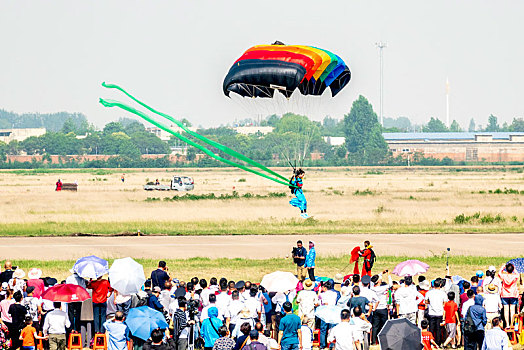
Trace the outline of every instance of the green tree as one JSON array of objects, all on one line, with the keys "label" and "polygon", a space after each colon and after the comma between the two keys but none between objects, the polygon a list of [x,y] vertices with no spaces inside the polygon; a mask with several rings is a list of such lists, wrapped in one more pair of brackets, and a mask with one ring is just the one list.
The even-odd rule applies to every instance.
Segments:
[{"label": "green tree", "polygon": [[476,124],[474,119],[472,118],[471,118],[468,129],[469,132],[475,132],[476,130]]},{"label": "green tree", "polygon": [[40,137],[32,136],[22,141],[20,144],[21,149],[29,155],[41,154],[42,151],[44,147],[43,146],[42,140]]},{"label": "green tree", "polygon": [[122,124],[118,122],[109,122],[111,123],[107,123],[104,127],[103,132],[104,135],[111,135],[114,133],[124,132],[124,128]]},{"label": "green tree", "polygon": [[8,148],[7,144],[1,141],[0,142],[0,161],[5,162],[7,158],[7,148]]},{"label": "green tree", "polygon": [[191,146],[190,145],[187,149],[186,154],[186,159],[191,162],[195,160],[196,158],[197,150],[195,147]]},{"label": "green tree", "polygon": [[440,120],[441,119],[431,117],[431,118],[427,125],[423,127],[423,131],[426,132],[447,132],[449,131],[445,124]]},{"label": "green tree", "polygon": [[184,126],[188,127],[192,127],[192,124],[188,119],[184,118],[180,121]]},{"label": "green tree", "polygon": [[143,154],[170,154],[170,149],[167,143],[163,141],[155,135],[146,131],[142,131],[140,132],[136,132],[130,135],[131,140],[140,151]]},{"label": "green tree", "polygon": [[354,164],[360,165],[369,164],[377,164],[384,160],[388,153],[388,146],[382,135],[382,128],[378,121],[378,118],[371,105],[366,98],[360,95],[358,99],[354,101],[350,113],[344,116],[344,128],[346,140],[346,146],[349,153],[349,160]]},{"label": "green tree", "polygon": [[75,122],[72,118],[68,118],[64,123],[61,129],[61,132],[65,134],[72,132],[76,134],[77,134],[77,126]]},{"label": "green tree", "polygon": [[488,119],[488,124],[485,130],[485,131],[490,132],[496,132],[500,130],[500,128],[498,124],[498,118],[492,114],[491,114]]},{"label": "green tree", "polygon": [[145,131],[145,127],[143,124],[136,121],[133,121],[124,126],[124,132],[128,135],[132,135],[133,133],[142,132],[147,132]]},{"label": "green tree", "polygon": [[449,131],[452,132],[461,132],[462,130],[460,126],[456,120],[453,120],[453,121],[450,126]]},{"label": "green tree", "polygon": [[522,118],[514,118],[512,123],[509,128],[511,130],[509,131],[518,132],[524,132],[524,119]]}]

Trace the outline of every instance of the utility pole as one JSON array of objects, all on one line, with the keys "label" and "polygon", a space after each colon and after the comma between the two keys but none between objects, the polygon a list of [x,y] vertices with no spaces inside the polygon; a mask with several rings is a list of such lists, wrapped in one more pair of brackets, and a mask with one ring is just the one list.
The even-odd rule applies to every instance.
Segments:
[{"label": "utility pole", "polygon": [[448,128],[448,130],[450,126],[449,113],[449,92],[450,90],[449,81],[447,77],[446,82],[446,125]]},{"label": "utility pole", "polygon": [[380,64],[380,122],[382,126],[384,125],[383,118],[383,66],[383,49],[387,47],[387,43],[381,41],[376,43],[375,44],[379,50]]}]

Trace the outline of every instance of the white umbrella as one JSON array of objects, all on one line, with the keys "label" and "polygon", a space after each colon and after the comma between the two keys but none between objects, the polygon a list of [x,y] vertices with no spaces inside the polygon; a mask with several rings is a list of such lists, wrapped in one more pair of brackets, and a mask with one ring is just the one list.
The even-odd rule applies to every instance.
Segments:
[{"label": "white umbrella", "polygon": [[296,288],[299,281],[291,272],[276,271],[276,272],[271,273],[264,276],[260,284],[266,289],[270,292],[286,292],[292,290]]},{"label": "white umbrella", "polygon": [[122,259],[116,259],[109,270],[109,279],[111,286],[121,294],[127,295],[139,292],[146,280],[143,268],[144,267],[131,258],[127,257]]},{"label": "white umbrella", "polygon": [[323,305],[318,307],[317,307],[315,311],[315,316],[327,323],[333,324],[337,324],[341,322],[341,312],[344,308],[334,305]]}]

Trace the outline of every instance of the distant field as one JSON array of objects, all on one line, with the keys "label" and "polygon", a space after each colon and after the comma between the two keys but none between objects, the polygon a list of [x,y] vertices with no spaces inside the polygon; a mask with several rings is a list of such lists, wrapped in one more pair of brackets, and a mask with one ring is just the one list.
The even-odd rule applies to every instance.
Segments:
[{"label": "distant field", "polygon": [[[195,276],[208,279],[212,277],[224,277],[235,280],[243,279],[259,282],[265,274],[278,270],[295,272],[296,268],[290,259],[277,258],[260,260],[254,259],[224,259],[192,258],[190,259],[166,259],[171,276],[179,278],[186,281]],[[457,274],[469,279],[479,269],[486,270],[489,265],[499,266],[508,260],[503,257],[490,257],[456,256],[450,259],[451,274]],[[374,271],[378,273],[386,269],[392,271],[397,264],[407,259],[419,259],[429,264],[430,268],[426,276],[433,278],[446,275],[446,258],[441,256],[423,257],[409,257],[385,256],[379,258],[374,267]],[[39,267],[43,270],[44,276],[54,276],[63,280],[70,274],[68,270],[73,266],[75,260],[49,261],[27,260],[16,260],[12,263],[27,271],[33,267]],[[333,277],[336,273],[349,274],[354,266],[348,266],[348,257],[328,257],[320,256],[317,260],[316,274],[320,276]],[[144,266],[145,273],[148,277],[151,271],[156,268],[158,261],[151,259],[135,259]],[[110,266],[113,260],[109,258]],[[397,281],[399,277],[393,276]]]},{"label": "distant field", "polygon": [[[313,220],[304,221],[298,217],[298,211],[287,203],[291,197],[288,188],[236,169],[162,169],[126,170],[110,169],[28,170],[2,171],[0,178],[0,235],[66,235],[75,233],[92,234],[110,234],[141,231],[146,234],[192,235],[241,234],[348,233],[435,233],[470,232],[487,233],[524,232],[524,211],[522,204],[524,197],[524,176],[520,167],[481,168],[342,168],[308,169],[305,180],[306,195]],[[180,194],[173,192],[149,192],[142,190],[142,184],[157,179],[166,184],[173,174],[189,175],[195,179],[195,190],[191,193],[201,195],[213,193],[217,196],[237,192],[241,195],[267,195],[272,192],[287,193],[287,197],[265,198],[239,198],[223,200],[206,199],[178,201],[164,200]],[[54,191],[54,184],[59,177],[65,182],[78,182],[80,190],[76,193]],[[119,181],[122,172],[126,173],[126,183]]]}]

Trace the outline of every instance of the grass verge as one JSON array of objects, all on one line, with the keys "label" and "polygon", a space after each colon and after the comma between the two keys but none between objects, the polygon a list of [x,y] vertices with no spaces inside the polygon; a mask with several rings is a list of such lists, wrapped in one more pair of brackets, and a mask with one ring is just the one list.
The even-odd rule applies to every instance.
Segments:
[{"label": "grass verge", "polygon": [[[195,276],[208,279],[212,277],[224,277],[235,280],[244,279],[258,282],[266,274],[277,270],[288,271],[295,271],[296,269],[291,259],[276,258],[260,260],[252,259],[228,259],[224,258],[218,259],[201,258],[179,259],[168,259],[164,257],[157,258],[166,260],[171,276],[185,280]],[[468,279],[478,270],[486,270],[489,265],[499,266],[511,258],[502,257],[450,256],[451,273]],[[445,275],[446,267],[446,256],[435,255],[430,257],[404,256],[379,256],[372,271],[380,272],[386,269],[390,271],[399,263],[408,259],[417,259],[425,262],[431,266],[426,277],[434,278]],[[28,260],[17,260],[12,263],[27,271],[34,266],[42,269],[45,276],[52,276],[63,279],[69,275],[68,271],[74,264],[74,260],[58,260],[50,261]],[[332,277],[337,273],[348,274],[352,271],[353,265],[348,265],[348,256],[318,256],[316,263],[316,275]],[[151,271],[156,268],[158,260],[148,259],[136,259],[144,268],[146,275],[149,276]],[[114,259],[108,259],[110,266]]]}]

